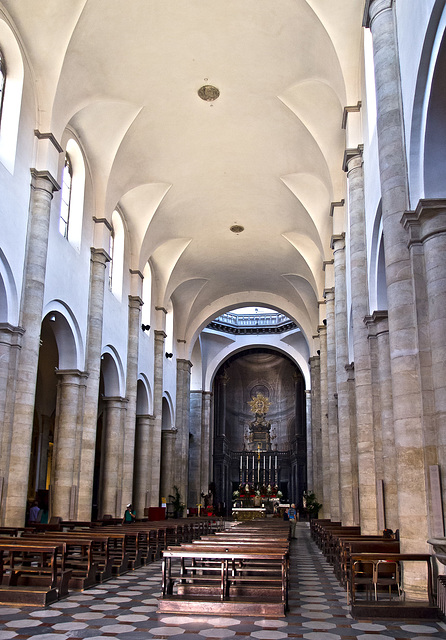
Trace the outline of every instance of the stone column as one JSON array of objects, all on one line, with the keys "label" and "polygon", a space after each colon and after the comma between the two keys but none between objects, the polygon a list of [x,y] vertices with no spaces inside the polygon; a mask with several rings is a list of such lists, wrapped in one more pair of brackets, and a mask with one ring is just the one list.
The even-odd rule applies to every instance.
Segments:
[{"label": "stone column", "polygon": [[377,533],[377,513],[375,459],[371,364],[367,329],[363,321],[368,312],[368,289],[364,199],[363,163],[361,149],[347,151],[346,163],[349,195],[350,258],[351,272],[351,293],[356,404],[356,419],[361,525],[363,533],[373,534]]},{"label": "stone column", "polygon": [[88,316],[88,329],[86,349],[86,370],[89,375],[86,388],[82,430],[81,453],[81,459],[79,473],[79,493],[77,518],[81,520],[90,520],[92,509],[92,497],[95,455],[98,401],[99,390],[101,354],[102,344],[105,267],[110,258],[106,251],[102,249],[91,249],[90,280]]},{"label": "stone column", "polygon": [[176,474],[175,483],[178,487],[183,501],[187,502],[188,490],[188,473],[189,451],[189,427],[190,393],[190,380],[192,363],[184,359],[177,359],[176,411],[176,427],[178,432],[176,454]]},{"label": "stone column", "polygon": [[50,214],[53,192],[60,188],[49,172],[31,169],[32,175],[23,286],[22,291],[20,324],[25,330],[18,360],[16,389],[9,464],[9,476],[11,480],[6,488],[5,519],[9,526],[23,526],[25,519],[31,444],[33,425],[35,393],[40,343],[40,337],[44,295]]},{"label": "stone column", "polygon": [[1,510],[2,516],[1,525],[4,526],[3,484],[8,474],[9,467],[10,449],[12,434],[12,422],[15,392],[17,380],[17,366],[22,337],[24,330],[18,327],[14,327],[6,323],[0,323],[0,362],[2,363],[0,369],[0,427],[1,431],[0,440],[0,480],[2,484],[2,499]]},{"label": "stone column", "polygon": [[[123,506],[129,503],[133,503],[133,479],[135,447],[136,406],[137,392],[138,368],[138,358],[139,338],[141,330],[140,310],[143,303],[142,299],[138,296],[129,296],[128,319],[128,335],[127,358],[126,385],[126,392],[127,404],[124,434],[123,477],[122,488],[122,504],[120,510],[121,512]],[[136,512],[137,517],[143,517],[143,511]]]},{"label": "stone column", "polygon": [[137,415],[136,420],[135,453],[134,487],[133,494],[133,503],[136,510],[137,514],[144,514],[144,509],[149,507],[149,485],[150,473],[149,458],[151,451],[151,432],[153,428],[154,417],[150,415]]},{"label": "stone column", "polygon": [[327,329],[327,386],[328,408],[329,460],[330,482],[330,509],[331,519],[335,521],[339,521],[341,515],[340,511],[339,458],[339,446],[337,413],[336,382],[336,345],[335,322],[335,293],[334,288],[325,289]]},{"label": "stone column", "polygon": [[349,363],[345,368],[347,375],[349,399],[351,432],[350,447],[350,452],[352,471],[352,491],[353,513],[353,520],[352,525],[360,526],[359,482],[357,446],[356,421],[356,404],[355,381],[354,363]]},{"label": "stone column", "polygon": [[177,485],[181,495],[182,501],[184,500],[184,495],[181,491],[181,489],[177,484],[174,476],[176,457],[176,449],[178,432],[176,428],[163,430],[161,431],[161,449],[162,453],[161,457],[160,490],[161,496],[166,498],[168,504],[171,501],[169,497],[170,495],[174,495],[173,485]]},{"label": "stone column", "polygon": [[338,400],[339,461],[340,480],[341,519],[344,526],[353,525],[352,465],[351,452],[350,396],[349,391],[348,374],[345,367],[349,364],[348,353],[346,285],[345,244],[345,234],[332,236],[332,245],[334,260],[335,282],[335,304],[336,376]]},{"label": "stone column", "polygon": [[117,517],[122,516],[122,480],[123,458],[123,426],[126,417],[122,414],[126,411],[127,400],[120,397],[103,398],[104,406],[104,433],[102,442],[100,508],[100,515],[108,514]]},{"label": "stone column", "polygon": [[211,408],[212,392],[203,392],[202,413],[201,446],[200,484],[200,503],[201,501],[201,492],[206,492],[209,486],[211,475],[210,465],[212,453],[212,413]]},{"label": "stone column", "polygon": [[77,481],[75,477],[77,430],[79,414],[80,397],[84,392],[85,381],[88,375],[77,370],[58,370],[56,374],[58,378],[56,418],[53,457],[53,469],[51,487],[51,496],[52,500],[51,515],[60,517],[64,520],[74,519],[76,507],[77,489]]},{"label": "stone column", "polygon": [[200,498],[201,490],[201,470],[202,448],[202,418],[204,397],[202,390],[192,390],[190,394],[190,430],[192,438],[189,450],[189,464],[188,487],[188,502],[189,506],[194,507],[201,502]]},{"label": "stone column", "polygon": [[[391,363],[395,444],[396,448],[399,510],[399,523],[403,552],[419,552],[427,550],[426,541],[428,537],[424,454],[423,445],[423,422],[417,328],[414,289],[408,246],[408,236],[401,223],[401,218],[407,207],[408,198],[406,156],[404,142],[398,53],[392,0],[372,0],[369,12],[370,27],[372,32],[377,99],[377,133],[382,196],[382,207],[388,307],[390,355]],[[405,587],[409,597],[415,598],[424,591],[424,580],[419,574],[405,570]]]},{"label": "stone column", "polygon": [[385,526],[394,530],[398,528],[398,511],[397,478],[395,461],[396,457],[394,434],[392,399],[389,341],[388,320],[388,315],[386,311],[376,311],[366,319],[370,334],[376,338],[377,364],[377,385],[379,396],[379,402],[382,449],[382,474],[377,476],[378,481],[383,478],[384,484],[385,514]]},{"label": "stone column", "polygon": [[314,466],[313,461],[313,455],[314,451],[313,448],[312,427],[311,422],[312,408],[311,401],[312,399],[311,394],[311,390],[305,390],[306,412],[306,433],[307,465],[307,479],[306,477],[307,487],[313,489],[314,485],[313,476],[313,470]]},{"label": "stone column", "polygon": [[166,335],[165,331],[155,330],[154,335],[154,394],[153,398],[154,416],[153,428],[151,434],[151,457],[150,464],[151,472],[150,495],[150,506],[159,507],[160,489],[161,454],[162,405],[163,383],[164,345]]},{"label": "stone column", "polygon": [[309,489],[314,491],[317,497],[322,500],[323,493],[322,462],[321,416],[321,393],[320,388],[321,384],[320,361],[320,356],[314,356],[310,358],[311,386],[311,423],[313,450],[311,475],[309,470],[307,481]]},{"label": "stone column", "polygon": [[334,519],[331,514],[330,483],[331,479],[330,468],[330,439],[328,425],[328,405],[327,362],[327,332],[326,325],[324,324],[318,327],[320,342],[320,387],[321,409],[321,442],[322,456],[321,465],[322,489],[323,517]]},{"label": "stone column", "polygon": [[420,200],[414,212],[404,213],[403,224],[410,233],[410,249],[412,254],[419,248],[424,259],[424,286],[427,314],[426,321],[430,344],[430,352],[424,356],[425,367],[431,365],[431,382],[433,393],[433,417],[434,439],[425,436],[425,441],[430,445],[428,453],[429,464],[439,464],[444,470],[446,466],[446,343],[445,339],[446,331],[446,200],[442,199]]}]

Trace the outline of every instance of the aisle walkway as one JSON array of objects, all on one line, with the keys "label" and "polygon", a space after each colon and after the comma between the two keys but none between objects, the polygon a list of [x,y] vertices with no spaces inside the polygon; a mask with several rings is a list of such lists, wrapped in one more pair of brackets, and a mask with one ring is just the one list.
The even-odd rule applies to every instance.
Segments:
[{"label": "aisle walkway", "polygon": [[442,623],[358,623],[349,616],[344,590],[339,587],[331,569],[310,538],[308,526],[300,522],[296,530],[297,540],[292,541],[291,554],[291,577],[290,610],[286,618],[270,619],[258,619],[250,617],[179,616],[156,613],[157,597],[160,592],[160,566],[159,562],[108,582],[100,588],[91,589],[81,594],[76,594],[46,609],[0,607],[0,640],[37,638],[35,640],[62,640],[73,638],[132,640],[168,639],[195,640],[202,638],[255,638],[259,640],[278,640],[284,638],[303,638],[307,640],[357,640],[413,639],[421,640],[446,638],[446,625]]}]

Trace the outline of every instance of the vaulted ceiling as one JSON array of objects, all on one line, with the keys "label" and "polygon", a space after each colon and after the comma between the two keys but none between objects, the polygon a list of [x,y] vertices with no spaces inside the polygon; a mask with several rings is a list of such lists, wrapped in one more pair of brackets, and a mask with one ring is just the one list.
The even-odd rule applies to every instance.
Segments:
[{"label": "vaulted ceiling", "polygon": [[[38,126],[60,139],[67,124],[77,133],[87,156],[92,177],[96,215],[109,217],[118,205],[126,221],[133,269],[143,269],[149,259],[154,273],[159,306],[172,300],[179,323],[179,337],[186,337],[222,310],[241,304],[261,304],[282,309],[308,332],[316,330],[319,304],[324,288],[323,262],[330,258],[330,239],[333,231],[329,205],[345,197],[345,177],[341,169],[346,137],[341,125],[344,107],[359,100],[362,0],[69,0],[5,0],[4,5],[19,28],[36,86]],[[218,88],[219,97],[209,102],[200,98],[197,91],[206,84]],[[230,231],[233,224],[245,228],[240,233]]]}]

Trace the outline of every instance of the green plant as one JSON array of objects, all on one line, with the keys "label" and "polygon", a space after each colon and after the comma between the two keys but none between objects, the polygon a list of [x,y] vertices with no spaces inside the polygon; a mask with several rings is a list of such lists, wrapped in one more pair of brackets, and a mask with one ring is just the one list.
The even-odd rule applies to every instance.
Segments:
[{"label": "green plant", "polygon": [[319,511],[323,505],[317,501],[315,493],[311,491],[303,493],[303,505],[304,509],[308,514],[310,518],[317,518]]},{"label": "green plant", "polygon": [[172,498],[171,503],[173,507],[174,514],[178,514],[183,511],[184,507],[185,507],[184,503],[182,503],[181,499],[181,495],[177,486],[175,484],[173,488],[174,490],[174,495],[170,494],[169,493],[169,498]]}]

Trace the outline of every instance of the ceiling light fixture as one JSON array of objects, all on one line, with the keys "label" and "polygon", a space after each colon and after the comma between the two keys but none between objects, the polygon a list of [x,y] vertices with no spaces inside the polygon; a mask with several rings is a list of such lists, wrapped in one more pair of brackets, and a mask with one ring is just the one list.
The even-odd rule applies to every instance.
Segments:
[{"label": "ceiling light fixture", "polygon": [[214,86],[210,85],[203,85],[198,91],[198,96],[203,100],[207,102],[211,102],[215,100],[219,97],[220,93],[219,89]]},{"label": "ceiling light fixture", "polygon": [[238,224],[235,224],[230,227],[230,231],[236,234],[238,234],[244,231],[244,227],[243,226]]}]

